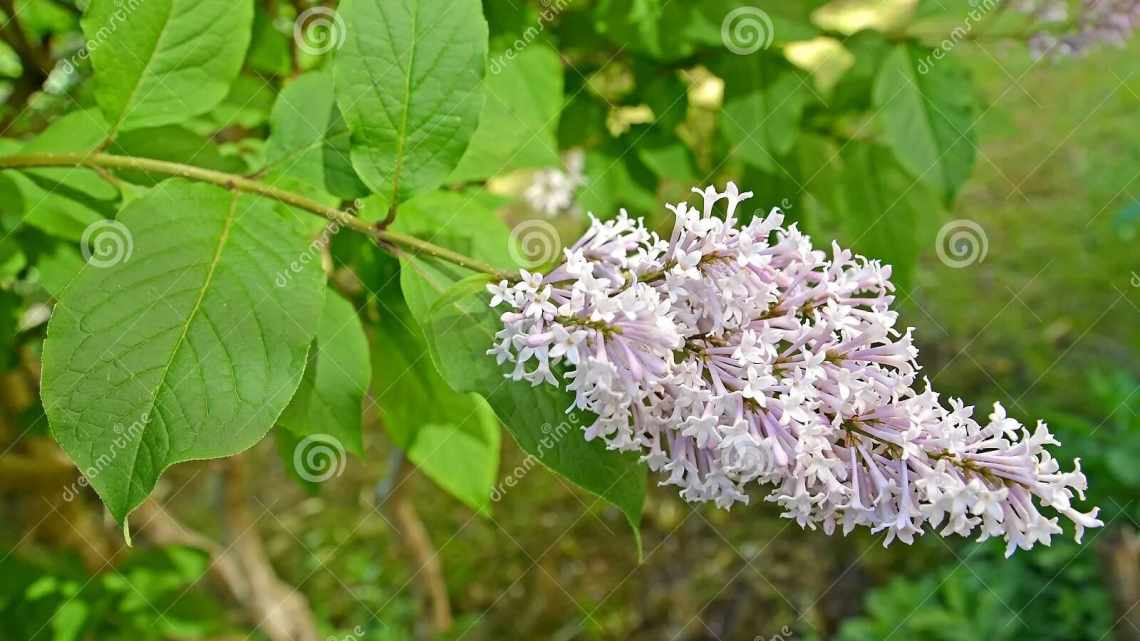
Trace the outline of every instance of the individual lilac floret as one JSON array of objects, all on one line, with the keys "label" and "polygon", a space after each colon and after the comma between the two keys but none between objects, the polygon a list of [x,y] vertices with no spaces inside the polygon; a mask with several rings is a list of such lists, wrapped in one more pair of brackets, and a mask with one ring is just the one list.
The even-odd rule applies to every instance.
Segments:
[{"label": "individual lilac floret", "polygon": [[1008,552],[1045,542],[1061,530],[1057,518],[1040,513],[1045,505],[1074,523],[1078,541],[1085,528],[1101,526],[1096,508],[1082,514],[1070,504],[1087,486],[1079,467],[1066,473],[1044,447],[1058,444],[1042,422],[1031,432],[996,406],[984,424],[957,398],[944,403],[925,380],[920,385],[911,330],[897,330],[889,268],[833,244],[827,252],[818,249],[777,210],[740,228],[736,208],[752,195],[729,183],[725,191],[694,190],[704,198],[700,211],[683,202],[668,206],[677,219],[672,235],[665,240],[622,211],[615,220],[593,222],[583,237],[565,252],[565,261],[547,275],[522,272],[519,282],[491,285],[492,306],[509,306],[490,354],[513,365],[509,378],[564,387],[576,395],[572,406],[598,416],[585,430],[586,439],[602,438],[611,449],[637,453],[688,501],[712,501],[722,508],[750,500],[745,489],[753,482],[769,487],[767,498],[803,526],[847,533],[860,524],[908,543],[925,528],[949,534],[1005,537]]}]

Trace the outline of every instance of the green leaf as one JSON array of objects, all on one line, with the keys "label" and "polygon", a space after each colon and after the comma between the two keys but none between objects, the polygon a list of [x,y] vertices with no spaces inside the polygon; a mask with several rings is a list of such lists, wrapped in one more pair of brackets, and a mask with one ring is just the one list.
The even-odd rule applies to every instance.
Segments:
[{"label": "green leaf", "polygon": [[[586,441],[580,430],[593,419],[579,412],[565,413],[572,401],[572,393],[546,385],[532,387],[529,383],[507,379],[502,368],[486,353],[499,327],[498,313],[489,308],[486,293],[454,299],[449,290],[471,273],[428,258],[407,255],[401,256],[401,286],[413,316],[425,332],[432,360],[448,384],[458,392],[477,392],[485,398],[521,448],[551,469],[585,489],[618,507],[634,530],[640,544],[638,525],[644,500],[646,472],[635,456],[607,450],[600,440]],[[400,230],[451,247],[505,269],[510,267],[508,228],[491,212],[474,205],[460,194],[440,193],[408,202],[395,224]],[[441,297],[454,300],[441,308],[435,305]]]},{"label": "green leaf", "polygon": [[910,291],[920,246],[919,236],[924,217],[930,220],[936,219],[938,203],[929,190],[917,185],[885,147],[851,140],[839,154],[840,167],[830,167],[813,182],[815,192],[829,208],[839,225],[845,245],[870,258],[879,259],[892,266],[892,280],[902,292]]},{"label": "green leaf", "polygon": [[604,34],[613,42],[626,46],[637,52],[662,60],[675,60],[691,55],[695,47],[695,42],[685,36],[686,25],[691,24],[697,12],[690,3],[670,2],[666,0],[601,0],[594,12],[597,32]]},{"label": "green leaf", "polygon": [[353,169],[350,158],[350,142],[349,131],[334,101],[332,73],[325,71],[312,71],[299,76],[283,89],[277,99],[270,117],[271,134],[266,142],[267,181],[272,183],[284,178],[296,179],[341,199],[349,200],[361,197],[369,193]]},{"label": "green leaf", "polygon": [[246,66],[252,70],[267,74],[282,76],[288,75],[292,69],[293,63],[290,45],[290,36],[278,30],[274,23],[274,19],[259,2],[255,8],[251,40],[246,58]]},{"label": "green leaf", "polygon": [[95,97],[115,132],[177,123],[210,110],[221,102],[239,71],[249,43],[253,16],[253,3],[247,0],[149,0],[125,4],[114,0],[92,0],[82,22],[84,34],[88,40],[99,44],[90,53],[96,80]]},{"label": "green leaf", "polygon": [[375,397],[387,430],[395,443],[403,449],[410,460],[437,484],[477,512],[488,514],[499,463],[500,435],[498,420],[486,401],[477,394],[456,392],[449,388],[433,365],[423,334],[401,297],[397,281],[392,281],[378,293],[380,313],[374,345]]},{"label": "green leaf", "polygon": [[392,204],[401,202],[418,193],[437,188],[455,168],[475,131],[483,101],[480,85],[484,72],[488,31],[479,0],[345,0],[338,9],[348,28],[344,46],[337,52],[334,68],[337,101],[352,132],[352,162],[365,184]]},{"label": "green leaf", "polygon": [[16,237],[11,236],[0,230],[0,287],[10,286],[12,282],[27,265],[27,258]]},{"label": "green leaf", "polygon": [[[42,396],[52,432],[120,523],[149,494],[163,470],[176,462],[230,456],[259,442],[285,408],[301,380],[308,350],[320,318],[324,276],[314,260],[294,272],[289,266],[307,250],[308,242],[292,221],[276,213],[267,201],[177,179],[165,182],[123,209],[111,231],[119,233],[122,252],[87,264],[56,305],[44,344]],[[277,286],[275,274],[291,271],[287,286]]]},{"label": "green leaf", "polygon": [[692,153],[685,143],[674,137],[662,137],[661,141],[654,141],[636,149],[638,158],[658,176],[663,179],[685,182],[695,182],[697,178],[697,172]]},{"label": "green leaf", "polygon": [[[16,172],[0,172],[0,232],[11,233],[18,228],[26,207],[23,195],[19,187]],[[19,144],[14,141],[0,139],[0,154],[6,155],[19,152]]]},{"label": "green leaf", "polygon": [[0,372],[5,372],[18,364],[18,355],[14,349],[16,342],[20,313],[23,300],[17,295],[8,291],[0,290]]},{"label": "green leaf", "polygon": [[725,48],[725,25],[736,27],[737,46],[748,46],[755,42],[755,50],[813,37],[819,31],[809,22],[808,13],[821,1],[802,2],[763,2],[763,10],[753,7],[741,17],[731,17],[732,12],[743,5],[737,0],[703,0],[699,2],[676,2],[669,0],[602,0],[595,11],[598,32],[605,34],[613,43],[660,60],[671,61],[689,57],[702,45],[718,49]]},{"label": "green leaf", "polygon": [[[242,173],[244,168],[240,160],[222,154],[215,143],[208,138],[179,125],[168,125],[161,127],[138,129],[119,134],[108,150],[110,153],[148,158],[191,165],[223,172]],[[152,186],[166,179],[168,175],[136,170],[120,170],[116,173],[125,181],[144,186]]]},{"label": "green leaf", "polygon": [[483,179],[515,169],[559,165],[557,134],[563,97],[562,67],[556,51],[536,41],[516,55],[513,40],[494,47],[493,52],[509,51],[511,55],[493,53],[489,73],[483,81],[483,92],[486,98],[476,130],[456,169],[448,178],[453,181],[467,181]]},{"label": "green leaf", "polygon": [[635,174],[635,161],[641,161],[637,154],[626,154],[620,141],[611,141],[610,143],[586,152],[584,173],[586,182],[576,195],[577,204],[585,211],[592,213],[604,220],[616,216],[623,207],[640,214],[660,210],[660,202],[652,188],[647,187]]},{"label": "green leaf", "polygon": [[[319,494],[322,480],[326,480],[325,475],[335,475],[338,468],[330,466],[339,465],[340,461],[328,457],[313,459],[312,466],[308,463],[298,466],[298,461],[304,461],[305,451],[316,446],[306,444],[302,437],[287,429],[275,429],[271,434],[285,473],[309,494],[314,496]],[[328,441],[317,441],[317,446],[324,446]]]},{"label": "green leaf", "polygon": [[229,91],[218,105],[209,112],[195,118],[187,124],[189,128],[204,135],[212,135],[217,132],[228,128],[253,129],[262,126],[268,121],[276,96],[275,89],[258,76],[243,74],[238,75],[230,85]]},{"label": "green leaf", "polygon": [[[5,173],[21,194],[23,203],[23,222],[55,236],[71,240],[79,240],[86,228],[112,214],[119,195],[116,188],[92,170],[72,167],[25,169]],[[97,110],[89,109],[67,114],[56,121],[36,137],[17,149],[15,143],[6,140],[0,152],[25,154],[90,151],[99,146],[106,137],[109,126]]]},{"label": "green leaf", "polygon": [[900,163],[911,173],[940,193],[948,204],[952,201],[958,190],[971,174],[975,161],[977,140],[973,124],[975,109],[972,84],[967,72],[947,56],[937,61],[929,55],[927,50],[913,43],[901,43],[886,57],[875,81],[872,98],[884,128],[886,138]]},{"label": "green leaf", "polygon": [[40,284],[51,297],[58,299],[81,271],[85,262],[80,252],[73,244],[57,243],[46,252],[39,256],[35,266],[38,274]]},{"label": "green leaf", "polygon": [[688,88],[676,69],[662,66],[654,61],[637,58],[633,67],[637,99],[641,100],[653,111],[655,126],[672,135],[673,129],[685,121],[688,111]]},{"label": "green leaf", "polygon": [[804,108],[811,96],[805,75],[773,55],[759,52],[748,56],[730,55],[722,57],[716,71],[725,81],[724,105],[718,119],[719,128],[734,152],[747,162],[761,169],[772,171],[778,170],[781,157],[791,151],[799,133],[799,124]]},{"label": "green leaf", "polygon": [[371,373],[368,352],[368,342],[358,316],[352,304],[334,292],[330,291],[325,294],[324,304],[317,330],[317,335],[309,351],[307,369],[295,394],[277,423],[301,437],[317,434],[332,436],[348,450],[358,455],[363,456],[362,423],[362,403],[369,384]]}]

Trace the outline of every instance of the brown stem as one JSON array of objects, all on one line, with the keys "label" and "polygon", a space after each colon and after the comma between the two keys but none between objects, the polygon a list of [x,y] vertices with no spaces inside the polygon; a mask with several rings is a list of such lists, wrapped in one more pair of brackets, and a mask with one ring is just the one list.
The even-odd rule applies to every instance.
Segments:
[{"label": "brown stem", "polygon": [[203,535],[184,526],[155,499],[148,500],[132,513],[131,519],[141,535],[158,545],[184,545],[202,549],[211,556],[210,573],[246,611],[248,620],[272,641],[321,641],[314,616],[306,598],[276,575],[256,527],[256,521],[248,505],[249,493],[243,459],[238,455],[227,462],[224,504],[224,515],[231,538],[225,547]]},{"label": "brown stem", "polygon": [[19,57],[23,72],[13,83],[13,88],[5,102],[6,112],[0,122],[0,135],[7,134],[30,100],[42,87],[52,69],[53,64],[49,54],[39,45],[29,40],[20,22],[13,0],[0,0],[0,9],[5,13],[7,20],[0,24],[0,37],[9,44]]},{"label": "brown stem", "polygon": [[426,592],[430,606],[432,627],[435,632],[444,632],[452,626],[453,618],[441,561],[428,532],[408,495],[409,488],[408,480],[414,468],[405,459],[402,464],[396,488],[391,497],[392,509],[403,544],[408,548],[418,569],[416,576]]},{"label": "brown stem", "polygon": [[38,43],[34,43],[28,39],[19,19],[13,0],[0,0],[0,9],[6,14],[7,19],[0,27],[0,34],[12,47],[20,58],[24,68],[22,73],[38,78],[41,83],[50,73],[54,65],[47,51]]},{"label": "brown stem", "polygon": [[1140,641],[1140,540],[1135,529],[1128,525],[1117,528],[1117,533],[1098,542],[1098,551],[1114,601],[1116,614],[1113,632],[1117,641]]}]

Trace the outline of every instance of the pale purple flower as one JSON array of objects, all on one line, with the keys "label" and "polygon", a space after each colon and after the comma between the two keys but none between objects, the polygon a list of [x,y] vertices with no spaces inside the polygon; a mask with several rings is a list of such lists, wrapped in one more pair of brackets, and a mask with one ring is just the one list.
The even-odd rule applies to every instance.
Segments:
[{"label": "pale purple flower", "polygon": [[[985,425],[973,420],[973,409],[955,398],[943,402],[927,381],[916,387],[919,368],[911,330],[896,327],[890,267],[832,244],[825,253],[776,210],[740,228],[735,211],[750,196],[729,183],[725,191],[695,190],[703,199],[700,210],[684,202],[668,205],[677,222],[666,240],[623,212],[606,223],[593,218],[589,230],[565,254],[565,261],[545,276],[523,272],[519,282],[489,285],[493,305],[509,307],[489,355],[514,364],[508,378],[564,387],[575,394],[573,406],[597,415],[584,436],[603,439],[611,449],[641,453],[642,460],[688,501],[710,501],[723,508],[749,500],[747,490],[753,483],[768,488],[766,497],[802,526],[847,533],[859,525],[906,543],[928,528],[942,533],[1005,538],[1008,552],[1048,541],[1060,530],[1057,517],[1043,516],[1042,508],[1073,521],[1078,539],[1085,528],[1101,526],[1096,508],[1082,514],[1071,504],[1088,486],[1080,468],[1064,473],[1045,447],[1059,445],[1042,422],[1031,432],[996,404]],[[717,204],[726,216],[713,216]]]},{"label": "pale purple flower", "polygon": [[1051,30],[1046,28],[1032,36],[1029,41],[1030,53],[1035,59],[1045,57],[1056,59],[1081,55],[1101,46],[1123,47],[1140,26],[1140,0],[1083,0],[1071,17],[1068,4],[1062,0],[1019,0],[1013,8],[1030,16],[1044,27],[1069,21],[1072,25],[1058,33],[1056,28]]}]

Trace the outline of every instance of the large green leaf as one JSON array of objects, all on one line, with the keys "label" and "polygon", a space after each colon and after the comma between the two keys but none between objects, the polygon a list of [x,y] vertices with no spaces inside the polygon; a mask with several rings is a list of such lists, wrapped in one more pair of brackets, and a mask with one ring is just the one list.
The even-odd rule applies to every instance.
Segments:
[{"label": "large green leaf", "polygon": [[[449,179],[459,181],[483,179],[515,169],[558,165],[560,161],[557,140],[559,116],[563,98],[562,67],[556,51],[540,43],[535,43],[515,55],[512,40],[508,43],[493,47],[489,73],[483,81],[485,100],[477,128],[466,151]],[[510,51],[513,55],[507,59],[502,51]]]},{"label": "large green leaf", "polygon": [[325,71],[312,71],[297,77],[280,92],[270,118],[271,134],[266,143],[266,180],[275,183],[285,179],[296,179],[339,198],[349,200],[363,196],[368,193],[353,169],[350,158],[349,131],[334,101],[332,73]]},{"label": "large green leaf", "polygon": [[745,56],[728,54],[722,58],[716,69],[725,81],[724,105],[718,120],[718,126],[734,152],[747,162],[763,170],[774,171],[779,170],[780,158],[792,150],[799,132],[799,122],[805,106],[811,96],[810,89],[803,74],[775,56],[761,52]]},{"label": "large green leaf", "polygon": [[[580,430],[593,419],[579,412],[566,413],[572,401],[572,393],[546,385],[532,387],[529,383],[507,379],[504,370],[486,353],[499,326],[499,313],[489,307],[485,292],[471,294],[466,280],[472,273],[428,258],[406,255],[401,257],[401,286],[414,317],[424,331],[433,361],[447,383],[458,392],[479,392],[487,401],[521,447],[551,469],[619,508],[637,534],[645,491],[645,470],[633,455],[608,451],[600,440],[586,441]],[[511,267],[508,229],[494,214],[459,194],[440,192],[408,202],[395,224],[403,231],[466,252],[505,269]]]},{"label": "large green leaf", "polygon": [[365,184],[392,204],[439,186],[455,168],[475,130],[483,102],[480,84],[484,72],[488,31],[479,0],[345,0],[338,9],[348,28],[343,48],[337,52],[334,68],[337,101],[352,132],[352,161]]},{"label": "large green leaf", "polygon": [[[309,243],[294,222],[277,213],[267,201],[177,179],[166,182],[124,208],[110,232],[118,233],[121,252],[89,263],[62,295],[49,324],[43,359],[43,403],[53,434],[120,522],[149,494],[162,471],[176,462],[227,456],[242,451],[260,440],[285,408],[301,380],[308,350],[319,320],[324,289],[322,272],[315,261],[297,262]],[[278,286],[276,274],[290,273],[286,286]]]},{"label": "large green leaf", "polygon": [[96,78],[95,98],[115,131],[177,123],[210,110],[223,100],[241,66],[250,38],[253,15],[253,1],[247,0],[154,0],[126,3],[114,0],[92,0],[82,22],[84,34],[92,45],[90,55]]},{"label": "large green leaf", "polygon": [[497,418],[485,400],[477,394],[452,391],[433,365],[423,334],[401,297],[398,281],[389,279],[377,295],[380,313],[374,345],[374,394],[388,432],[415,465],[440,486],[472,508],[484,513],[488,512],[499,463],[500,430]]},{"label": "large green leaf", "polygon": [[902,165],[912,174],[939,192],[948,201],[952,200],[960,187],[970,177],[975,161],[977,143],[973,120],[975,109],[972,85],[967,72],[947,56],[935,61],[927,50],[913,43],[901,43],[886,58],[875,80],[872,97],[890,145]]},{"label": "large green leaf", "polygon": [[363,456],[362,422],[362,404],[371,376],[367,339],[353,304],[331,291],[326,293],[316,337],[309,352],[308,363],[300,385],[287,408],[278,420],[278,424],[300,436],[319,434],[331,436],[347,449]]}]

